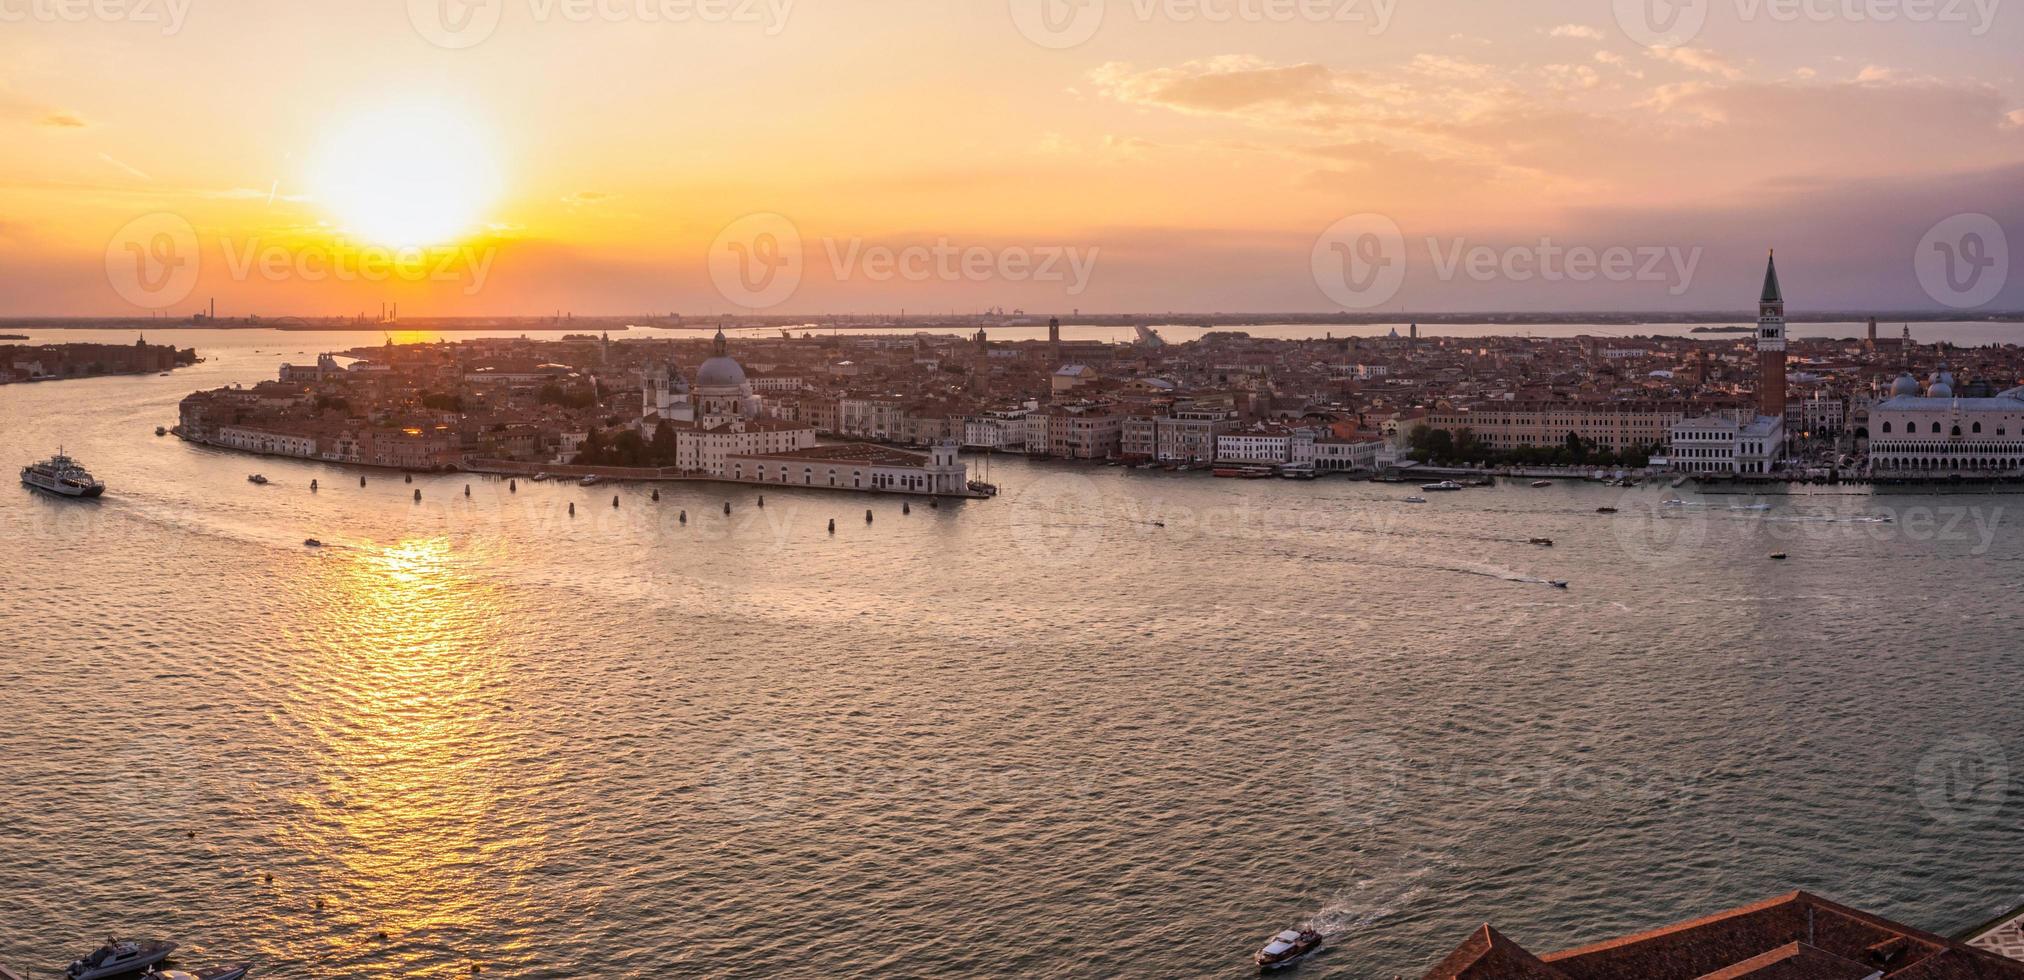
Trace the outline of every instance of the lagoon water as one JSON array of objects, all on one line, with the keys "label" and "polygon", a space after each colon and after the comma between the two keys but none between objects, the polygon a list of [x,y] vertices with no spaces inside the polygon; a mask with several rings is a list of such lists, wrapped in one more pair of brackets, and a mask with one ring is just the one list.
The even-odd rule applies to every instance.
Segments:
[{"label": "lagoon water", "polygon": [[2024,763],[2018,588],[2024,558],[2024,496],[1796,495],[1755,498],[1518,482],[1403,504],[1410,488],[1344,481],[1248,481],[992,459],[999,499],[902,512],[891,498],[701,486],[597,488],[371,472],[223,453],[153,436],[189,390],[268,379],[280,361],[379,338],[240,331],[162,334],[210,359],[173,375],[0,387],[0,445],[13,466],[65,447],[111,485],[95,504],[0,491],[0,964],[51,972],[109,931],[179,939],[186,965],[249,958],[269,977],[493,976],[1242,975],[1268,932],[1309,921],[1332,935],[1302,976],[1415,976],[1486,920],[1536,950],[1597,940],[1802,887],[1936,931],[1953,931],[2020,901],[2013,769]]}]

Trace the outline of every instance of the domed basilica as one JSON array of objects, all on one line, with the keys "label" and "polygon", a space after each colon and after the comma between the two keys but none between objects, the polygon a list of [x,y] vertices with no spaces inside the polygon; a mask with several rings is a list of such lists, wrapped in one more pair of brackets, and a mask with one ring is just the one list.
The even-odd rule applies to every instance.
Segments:
[{"label": "domed basilica", "polygon": [[708,426],[730,421],[756,418],[762,413],[761,400],[755,395],[743,369],[727,352],[727,340],[720,327],[714,337],[712,355],[698,367],[693,387],[663,364],[647,369],[642,386],[642,420],[649,428],[660,421],[693,422]]}]

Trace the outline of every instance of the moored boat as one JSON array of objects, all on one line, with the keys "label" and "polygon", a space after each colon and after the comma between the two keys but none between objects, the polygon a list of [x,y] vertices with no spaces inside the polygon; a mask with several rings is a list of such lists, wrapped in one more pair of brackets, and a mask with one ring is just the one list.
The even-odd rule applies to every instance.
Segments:
[{"label": "moored boat", "polygon": [[64,973],[65,980],[101,980],[133,973],[152,966],[167,958],[177,947],[177,943],[146,941],[108,937],[107,942],[91,953],[71,963]]},{"label": "moored boat", "polygon": [[1534,488],[1546,488],[1552,486],[1552,482],[1548,480],[1536,480],[1529,485]]},{"label": "moored boat", "polygon": [[1263,969],[1271,970],[1285,967],[1312,953],[1322,945],[1323,937],[1318,931],[1286,929],[1276,934],[1254,955],[1255,962]]},{"label": "moored boat", "polygon": [[248,476],[248,482],[258,485],[265,485],[269,483],[268,478],[261,474],[256,473]]},{"label": "moored boat", "polygon": [[1424,491],[1443,492],[1459,491],[1465,488],[1463,484],[1450,480],[1444,480],[1437,483],[1422,485],[1420,489]]},{"label": "moored boat", "polygon": [[106,487],[79,464],[61,451],[50,459],[22,468],[21,483],[32,488],[67,497],[94,498],[102,495]]}]

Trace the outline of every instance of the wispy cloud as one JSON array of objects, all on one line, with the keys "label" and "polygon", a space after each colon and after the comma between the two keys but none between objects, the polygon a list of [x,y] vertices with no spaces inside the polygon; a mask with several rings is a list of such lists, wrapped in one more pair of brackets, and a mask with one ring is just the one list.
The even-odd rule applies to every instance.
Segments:
[{"label": "wispy cloud", "polygon": [[96,154],[100,160],[136,178],[151,182],[155,179],[148,174],[103,152]]},{"label": "wispy cloud", "polygon": [[1550,36],[1560,38],[1575,38],[1599,41],[1605,37],[1600,30],[1590,26],[1575,24],[1563,24],[1553,28],[1549,31]]},{"label": "wispy cloud", "polygon": [[1652,57],[1693,71],[1715,75],[1732,81],[1743,77],[1743,71],[1709,49],[1684,47],[1648,48],[1647,53]]}]

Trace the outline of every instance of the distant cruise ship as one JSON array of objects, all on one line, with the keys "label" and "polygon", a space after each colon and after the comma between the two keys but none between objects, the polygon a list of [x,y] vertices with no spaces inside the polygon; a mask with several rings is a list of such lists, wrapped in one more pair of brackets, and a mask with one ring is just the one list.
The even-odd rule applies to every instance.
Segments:
[{"label": "distant cruise ship", "polygon": [[92,498],[103,494],[105,487],[80,465],[60,452],[51,459],[22,468],[21,479],[26,486],[65,496]]}]

